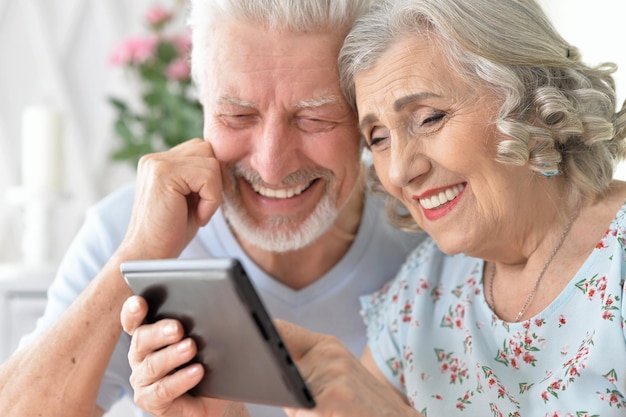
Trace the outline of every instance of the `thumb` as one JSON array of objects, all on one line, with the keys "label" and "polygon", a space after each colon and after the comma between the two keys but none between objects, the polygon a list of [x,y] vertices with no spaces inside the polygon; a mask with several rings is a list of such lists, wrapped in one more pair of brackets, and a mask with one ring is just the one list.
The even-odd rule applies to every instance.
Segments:
[{"label": "thumb", "polygon": [[148,312],[148,306],[146,301],[142,296],[132,295],[124,303],[120,315],[121,324],[125,332],[132,336],[136,328],[142,324]]},{"label": "thumb", "polygon": [[293,359],[297,361],[307,354],[315,346],[322,341],[323,335],[318,333],[312,332],[304,328],[283,320],[275,319],[274,322],[276,328]]}]

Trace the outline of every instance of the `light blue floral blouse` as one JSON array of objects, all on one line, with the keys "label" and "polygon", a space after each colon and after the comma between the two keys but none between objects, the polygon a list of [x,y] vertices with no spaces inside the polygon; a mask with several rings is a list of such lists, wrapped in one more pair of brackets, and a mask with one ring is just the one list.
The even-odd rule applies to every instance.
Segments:
[{"label": "light blue floral blouse", "polygon": [[415,409],[430,417],[471,416],[573,416],[626,416],[626,354],[624,288],[625,272],[626,204],[620,210],[602,239],[566,288],[545,310],[532,319],[518,323],[503,322],[494,315],[484,297],[481,277],[484,264],[482,260],[462,255],[447,256],[428,239],[411,254],[395,279],[375,294],[362,298],[363,315],[368,326],[369,346],[380,369],[395,386],[404,393]]}]

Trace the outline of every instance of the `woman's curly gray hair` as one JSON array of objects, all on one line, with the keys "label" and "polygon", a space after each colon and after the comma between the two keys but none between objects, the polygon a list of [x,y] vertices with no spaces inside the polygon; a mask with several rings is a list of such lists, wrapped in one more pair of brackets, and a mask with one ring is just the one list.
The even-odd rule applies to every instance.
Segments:
[{"label": "woman's curly gray hair", "polygon": [[[503,136],[498,145],[497,160],[502,163],[528,167],[538,173],[559,170],[570,184],[571,191],[593,201],[608,190],[617,164],[625,155],[626,109],[616,110],[616,95],[613,74],[617,67],[609,62],[593,68],[584,64],[577,48],[567,43],[555,30],[540,7],[532,0],[503,1],[499,0],[382,0],[368,14],[357,20],[346,40],[339,57],[340,77],[343,90],[349,102],[356,108],[354,77],[372,66],[394,41],[416,34],[427,34],[448,59],[449,67],[470,83],[485,85],[503,99],[495,123]],[[411,230],[418,228],[412,218],[400,208],[397,200],[389,197],[387,208],[392,218],[398,226]],[[383,190],[373,171],[370,176],[373,190]]]}]

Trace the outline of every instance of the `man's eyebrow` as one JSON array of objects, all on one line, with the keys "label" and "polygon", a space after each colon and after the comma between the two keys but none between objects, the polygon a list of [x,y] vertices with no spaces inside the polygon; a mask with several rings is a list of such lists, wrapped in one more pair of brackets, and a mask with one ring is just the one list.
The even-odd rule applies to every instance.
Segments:
[{"label": "man's eyebrow", "polygon": [[224,102],[238,106],[245,107],[253,108],[256,109],[257,107],[255,103],[249,101],[243,100],[227,95],[222,95],[219,100],[220,102]]},{"label": "man's eyebrow", "polygon": [[300,101],[296,104],[296,108],[302,109],[303,108],[310,108],[321,107],[328,104],[334,104],[341,103],[342,99],[333,94],[328,96],[324,96]]}]

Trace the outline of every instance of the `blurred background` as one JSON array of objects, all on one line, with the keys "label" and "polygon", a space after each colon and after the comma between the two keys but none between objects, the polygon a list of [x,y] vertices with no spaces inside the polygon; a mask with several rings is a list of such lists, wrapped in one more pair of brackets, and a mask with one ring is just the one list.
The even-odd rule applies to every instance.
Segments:
[{"label": "blurred background", "polygon": [[[133,180],[137,155],[152,149],[161,149],[200,133],[199,108],[189,85],[184,60],[186,37],[184,22],[184,0],[0,0],[0,211],[0,362],[5,360],[23,333],[29,331],[45,306],[45,291],[64,252],[81,223],[86,209],[113,189]],[[587,63],[615,62],[621,67],[616,76],[619,101],[626,99],[626,48],[621,47],[622,0],[538,0],[566,39],[580,48]],[[126,415],[120,407],[110,415]],[[621,166],[616,176],[626,177]]]}]

